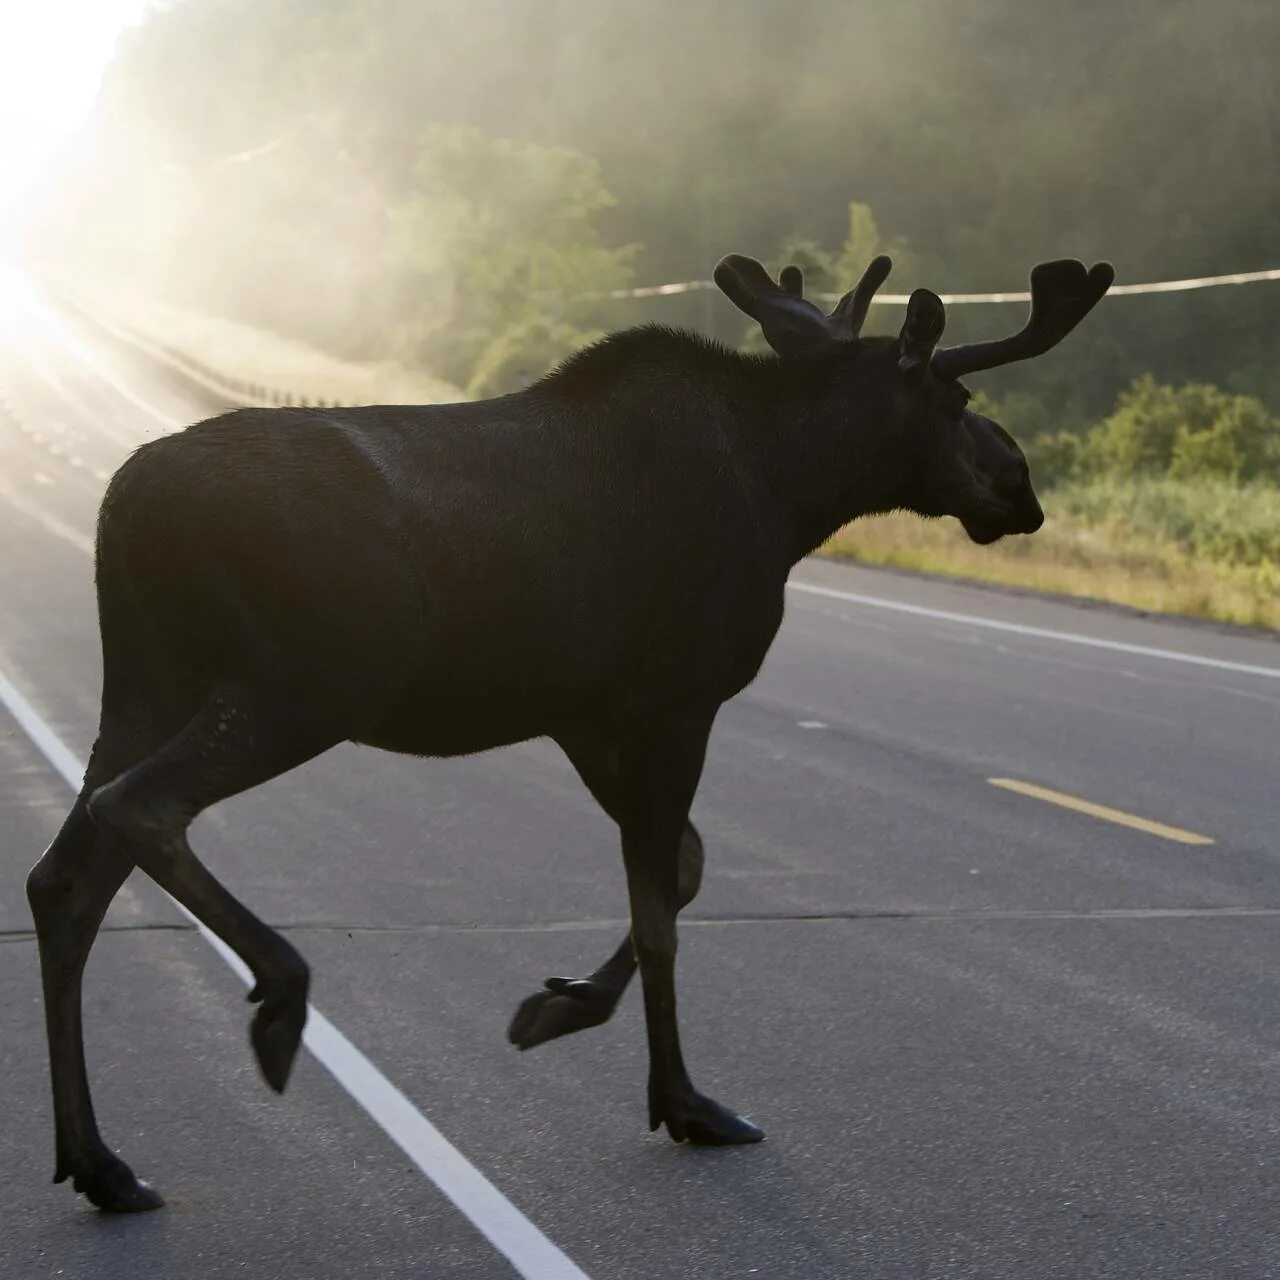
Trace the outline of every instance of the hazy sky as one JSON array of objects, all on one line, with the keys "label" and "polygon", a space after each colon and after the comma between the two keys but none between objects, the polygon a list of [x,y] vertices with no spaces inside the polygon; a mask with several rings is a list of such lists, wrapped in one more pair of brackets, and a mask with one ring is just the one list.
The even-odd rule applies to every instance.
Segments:
[{"label": "hazy sky", "polygon": [[154,5],[151,0],[12,0],[0,5],[0,175],[0,222],[21,203],[48,168],[51,155],[88,115],[104,68],[120,31]]}]

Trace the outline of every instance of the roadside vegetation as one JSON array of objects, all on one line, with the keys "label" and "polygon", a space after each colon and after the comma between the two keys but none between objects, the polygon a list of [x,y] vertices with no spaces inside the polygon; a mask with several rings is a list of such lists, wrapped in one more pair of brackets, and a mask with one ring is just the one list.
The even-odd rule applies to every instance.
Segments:
[{"label": "roadside vegetation", "polygon": [[[1085,485],[1055,488],[1041,494],[1047,522],[1035,536],[1005,540],[986,548],[973,545],[954,521],[924,521],[902,514],[871,518],[847,527],[827,544],[826,553],[867,563],[996,583],[1032,590],[1108,601],[1147,610],[1280,629],[1280,595],[1275,554],[1262,561],[1239,560],[1196,550],[1198,539],[1181,532],[1194,523],[1195,513],[1220,500],[1236,506],[1255,522],[1267,522],[1270,539],[1280,527],[1280,492],[1269,486],[1236,491],[1217,486],[1207,505],[1194,485],[1172,482],[1159,485],[1156,500],[1162,514],[1175,513],[1173,524],[1162,529],[1145,525],[1142,512],[1149,486]],[[1087,519],[1076,513],[1081,507],[1091,513]]]}]

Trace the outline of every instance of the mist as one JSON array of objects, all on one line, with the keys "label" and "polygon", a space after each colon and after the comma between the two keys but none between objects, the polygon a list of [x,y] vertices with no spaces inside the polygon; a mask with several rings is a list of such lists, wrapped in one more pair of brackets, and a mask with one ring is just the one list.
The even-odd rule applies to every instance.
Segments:
[{"label": "mist", "polygon": [[[707,277],[717,257],[733,249],[776,261],[787,245],[810,244],[838,256],[854,201],[870,209],[879,243],[899,256],[895,289],[988,290],[1020,288],[1033,261],[1057,255],[1112,257],[1124,280],[1160,279],[1273,265],[1280,101],[1271,71],[1280,48],[1280,12],[1254,4],[1137,3],[1030,7],[1006,0],[943,3],[629,4],[466,2],[309,4],[294,0],[181,0],[127,32],[107,73],[91,129],[27,240],[32,257],[110,276],[177,302],[303,338],[340,357],[406,359],[476,391],[494,390],[606,328],[647,321],[692,325],[736,345],[745,328],[721,300],[700,295],[605,302],[592,296],[624,285]],[[1265,336],[1280,319],[1276,290],[1115,303],[1055,367],[999,374],[993,389],[1027,391],[1052,400],[1068,423],[1096,414],[1137,374],[1196,377],[1280,402],[1280,384]],[[998,309],[952,314],[960,338],[1008,322]]]}]

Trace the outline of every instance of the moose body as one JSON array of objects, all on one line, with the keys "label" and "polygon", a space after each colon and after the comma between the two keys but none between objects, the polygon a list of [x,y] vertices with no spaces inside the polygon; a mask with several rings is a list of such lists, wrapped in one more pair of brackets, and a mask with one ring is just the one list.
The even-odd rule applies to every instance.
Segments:
[{"label": "moose body", "polygon": [[134,865],[141,867],[238,952],[255,976],[252,1045],[269,1084],[284,1089],[306,1017],[307,967],[288,942],[249,913],[195,859],[185,833],[199,811],[347,741],[424,756],[456,756],[545,735],[557,741],[621,832],[633,927],[614,954],[587,979],[551,979],[521,1004],[507,1034],[522,1049],[607,1020],[639,962],[650,1052],[649,1121],[678,1140],[740,1144],[763,1136],[755,1126],[694,1089],[681,1059],[675,1016],[675,916],[700,885],[703,844],[688,818],[716,710],[755,677],[782,619],[785,581],[792,564],[853,517],[898,508],[959,517],[977,542],[1037,528],[1042,518],[1020,450],[998,426],[968,411],[957,373],[1039,353],[1076,324],[1110,284],[1110,269],[1062,262],[1036,269],[1031,322],[1015,339],[936,352],[943,312],[937,297],[917,290],[898,339],[860,339],[862,317],[889,264],[879,259],[829,318],[804,300],[793,268],[775,285],[753,260],[730,257],[717,270],[722,289],[761,324],[779,357],[744,357],[687,334],[652,327],[611,336],[523,392],[463,405],[235,411],[142,447],[111,479],[98,523],[97,576],[104,670],[101,724],[80,797],[27,884],[40,941],[55,1104],[58,1172],[105,1210],[139,1210],[162,1203],[106,1146],[96,1130],[83,1059],[79,984],[86,957],[111,896]]},{"label": "moose body", "polygon": [[[618,361],[589,412],[578,411],[573,376],[506,399],[461,405],[236,411],[143,446],[118,472],[107,491],[100,522],[100,590],[130,592],[188,665],[202,659],[212,668],[250,653],[259,674],[313,707],[343,700],[344,738],[429,757],[463,754],[590,724],[610,725],[680,705],[717,706],[754,677],[781,619],[787,559],[777,503],[755,485],[724,404],[676,405],[660,416],[640,394],[644,375]],[[685,358],[690,365],[715,354],[681,335],[639,331],[614,343]],[[581,356],[583,365],[614,363],[612,350]]]}]

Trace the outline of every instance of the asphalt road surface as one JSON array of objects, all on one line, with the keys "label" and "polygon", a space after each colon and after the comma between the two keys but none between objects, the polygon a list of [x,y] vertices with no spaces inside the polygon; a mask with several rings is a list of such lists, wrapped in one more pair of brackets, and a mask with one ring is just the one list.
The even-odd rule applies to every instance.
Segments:
[{"label": "asphalt road surface", "polygon": [[89,967],[86,1019],[90,1067],[104,1136],[169,1198],[165,1210],[132,1218],[104,1218],[50,1178],[54,1158],[37,962],[22,877],[58,828],[95,727],[100,674],[88,548],[103,482],[135,443],[210,413],[200,394],[63,312],[18,277],[4,276],[0,329],[0,1277],[343,1277],[842,1278],[1274,1277],[1280,1274],[1280,788],[1280,647],[1264,638],[815,561],[796,569],[785,627],[759,680],[722,713],[694,813],[708,845],[708,880],[681,928],[682,1028],[695,1081],[766,1128],[764,1145],[727,1151],[680,1148],[646,1130],[644,1028],[635,990],[610,1025],[520,1055],[504,1039],[513,1008],[549,974],[587,972],[617,944],[626,904],[614,833],[555,749],[543,742],[444,764],[345,748],[202,817],[194,846],[244,901],[291,937],[314,966],[312,1039],[284,1099],[267,1091],[249,1058],[242,982],[159,891],[137,874],[115,902]]}]

